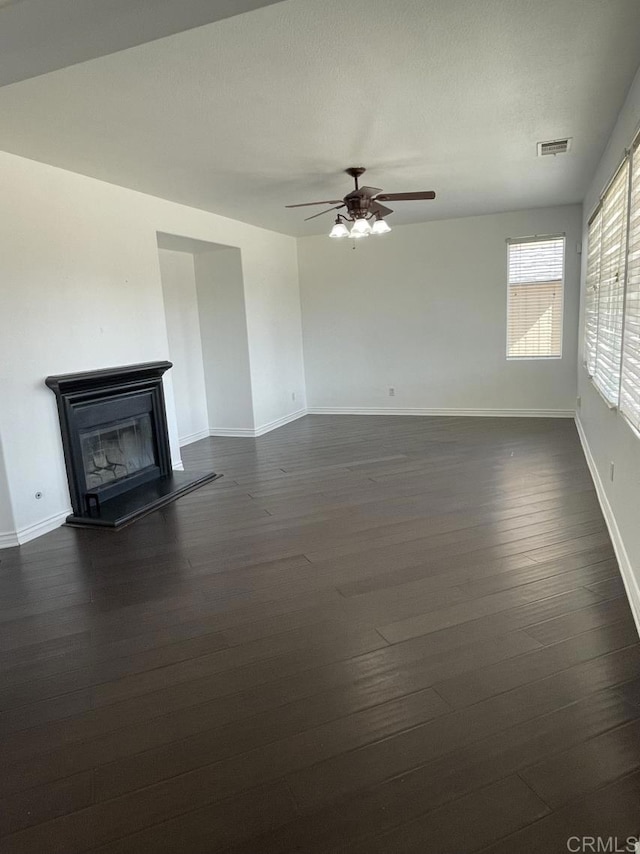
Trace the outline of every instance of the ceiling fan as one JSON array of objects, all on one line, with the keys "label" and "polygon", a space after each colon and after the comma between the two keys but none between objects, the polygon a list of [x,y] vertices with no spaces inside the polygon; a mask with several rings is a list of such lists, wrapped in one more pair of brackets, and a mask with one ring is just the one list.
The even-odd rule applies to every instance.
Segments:
[{"label": "ceiling fan", "polygon": [[[394,211],[381,203],[386,202],[435,199],[436,195],[434,191],[428,191],[397,193],[383,193],[380,188],[359,186],[359,178],[367,170],[363,167],[350,167],[344,171],[354,179],[355,189],[349,193],[341,200],[327,200],[285,206],[291,208],[315,205],[333,205],[329,208],[304,220],[307,221],[327,213],[346,208],[347,214],[338,214],[330,235],[335,238],[348,236],[356,238],[365,237],[369,235],[386,233],[391,230],[384,218]],[[351,230],[346,226],[347,221],[353,223]],[[373,227],[368,221],[374,219]]]}]

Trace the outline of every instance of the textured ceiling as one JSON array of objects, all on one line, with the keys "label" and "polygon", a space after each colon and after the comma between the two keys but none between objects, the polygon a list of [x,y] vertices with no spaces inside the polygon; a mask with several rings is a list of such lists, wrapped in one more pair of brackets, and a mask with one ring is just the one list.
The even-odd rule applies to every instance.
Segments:
[{"label": "textured ceiling", "polygon": [[[303,224],[303,217],[315,209],[285,210],[284,204],[342,197],[353,185],[341,170],[350,165],[368,166],[366,182],[393,192],[435,189],[437,201],[396,203],[390,224],[580,202],[640,60],[640,2],[634,0],[397,0],[289,0],[0,89],[0,145],[1,149],[290,234],[323,233],[332,225],[330,215]],[[573,136],[573,148],[567,156],[536,158],[536,141]]]},{"label": "textured ceiling", "polygon": [[42,0],[41,0],[0,0],[0,86],[15,82],[111,53],[271,4],[280,0]]}]

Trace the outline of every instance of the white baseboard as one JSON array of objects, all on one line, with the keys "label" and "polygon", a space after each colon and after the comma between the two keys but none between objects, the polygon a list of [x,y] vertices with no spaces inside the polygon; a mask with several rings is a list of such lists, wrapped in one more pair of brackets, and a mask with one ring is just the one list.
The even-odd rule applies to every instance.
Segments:
[{"label": "white baseboard", "polygon": [[306,410],[310,414],[368,415],[390,415],[472,417],[515,417],[574,418],[575,410],[507,409],[452,409],[430,408],[395,408],[387,407],[383,408],[369,407],[310,407]]},{"label": "white baseboard", "polygon": [[63,512],[55,514],[38,522],[20,529],[14,532],[10,532],[0,533],[0,549],[13,547],[25,544],[30,541],[50,532],[61,526],[72,510],[70,508]]},{"label": "white baseboard", "polygon": [[640,588],[632,569],[632,565],[626,549],[612,508],[606,494],[605,488],[595,463],[587,438],[580,420],[576,413],[575,422],[584,454],[596,491],[600,505],[609,533],[618,562],[622,579],[637,629],[640,635]]},{"label": "white baseboard", "polygon": [[296,420],[307,414],[307,409],[302,409],[286,415],[262,425],[256,429],[248,428],[210,428],[209,435],[213,437],[223,437],[256,438]]},{"label": "white baseboard", "polygon": [[179,446],[182,447],[190,444],[205,438],[209,437],[210,433],[209,429],[205,429],[191,434],[187,435],[183,437],[179,437]]},{"label": "white baseboard", "polygon": [[181,459],[176,461],[172,461],[172,470],[184,471],[184,465]]},{"label": "white baseboard", "polygon": [[307,409],[301,409],[262,425],[255,430],[255,436],[258,437],[303,417],[307,414]]},{"label": "white baseboard", "polygon": [[214,437],[240,437],[251,438],[255,437],[255,430],[252,428],[231,428],[217,427],[215,428],[210,428],[209,432],[209,436]]},{"label": "white baseboard", "polygon": [[17,533],[12,531],[13,532],[6,532],[0,533],[0,549],[15,547],[19,545],[19,541],[17,535]]},{"label": "white baseboard", "polygon": [[378,415],[443,416],[456,417],[460,416],[479,417],[515,417],[572,418],[576,415],[574,410],[537,410],[514,409],[507,410],[485,409],[480,410],[464,409],[410,408],[341,407],[309,407],[287,415],[254,429],[248,428],[210,428],[208,435],[214,437],[245,437],[256,438],[309,414],[328,415]]}]

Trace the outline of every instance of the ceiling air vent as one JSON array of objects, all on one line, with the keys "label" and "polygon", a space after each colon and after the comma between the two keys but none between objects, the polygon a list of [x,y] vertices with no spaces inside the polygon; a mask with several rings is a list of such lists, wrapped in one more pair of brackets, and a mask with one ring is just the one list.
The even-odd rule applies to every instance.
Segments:
[{"label": "ceiling air vent", "polygon": [[543,142],[538,142],[537,147],[538,156],[556,155],[566,153],[571,149],[572,138],[566,138]]}]

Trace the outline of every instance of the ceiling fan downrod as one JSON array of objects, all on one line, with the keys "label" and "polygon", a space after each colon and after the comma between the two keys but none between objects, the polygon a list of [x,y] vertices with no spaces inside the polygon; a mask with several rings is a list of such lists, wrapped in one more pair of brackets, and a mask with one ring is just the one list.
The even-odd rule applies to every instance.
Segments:
[{"label": "ceiling fan downrod", "polygon": [[355,190],[358,191],[359,189],[359,178],[367,169],[363,167],[350,167],[345,169],[345,173],[350,175],[354,179],[355,183]]}]

